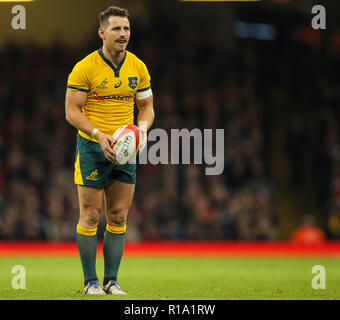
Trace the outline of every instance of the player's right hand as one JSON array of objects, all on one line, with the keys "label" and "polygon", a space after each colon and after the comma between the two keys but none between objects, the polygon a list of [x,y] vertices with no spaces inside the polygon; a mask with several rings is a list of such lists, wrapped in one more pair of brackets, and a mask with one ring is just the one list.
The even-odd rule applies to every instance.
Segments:
[{"label": "player's right hand", "polygon": [[113,149],[113,145],[117,142],[116,141],[112,136],[104,134],[101,134],[98,138],[98,142],[100,145],[103,151],[105,156],[108,161],[113,162],[116,160],[116,155]]}]

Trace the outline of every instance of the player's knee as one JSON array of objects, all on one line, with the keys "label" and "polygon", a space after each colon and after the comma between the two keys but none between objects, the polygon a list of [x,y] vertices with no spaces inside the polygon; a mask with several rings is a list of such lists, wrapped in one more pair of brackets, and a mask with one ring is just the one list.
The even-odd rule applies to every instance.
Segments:
[{"label": "player's knee", "polygon": [[83,212],[82,217],[82,219],[85,225],[89,227],[95,227],[98,225],[100,214],[100,210],[95,208],[88,208]]},{"label": "player's knee", "polygon": [[122,208],[119,208],[115,209],[111,209],[108,213],[108,223],[112,225],[120,226],[124,226],[125,225],[127,221],[127,217],[128,209]]}]

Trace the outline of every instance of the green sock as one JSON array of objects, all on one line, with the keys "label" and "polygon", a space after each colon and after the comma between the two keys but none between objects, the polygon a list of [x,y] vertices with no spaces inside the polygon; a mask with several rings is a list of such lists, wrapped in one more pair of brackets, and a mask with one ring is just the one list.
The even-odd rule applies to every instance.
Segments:
[{"label": "green sock", "polygon": [[106,230],[104,234],[103,246],[104,266],[104,280],[103,284],[105,285],[108,281],[113,280],[117,280],[117,276],[121,260],[123,253],[125,242],[125,233],[119,234],[112,233]]},{"label": "green sock", "polygon": [[81,261],[84,275],[84,283],[85,285],[90,281],[98,279],[96,272],[96,263],[97,241],[97,235],[84,235],[76,232],[76,239],[80,256]]}]

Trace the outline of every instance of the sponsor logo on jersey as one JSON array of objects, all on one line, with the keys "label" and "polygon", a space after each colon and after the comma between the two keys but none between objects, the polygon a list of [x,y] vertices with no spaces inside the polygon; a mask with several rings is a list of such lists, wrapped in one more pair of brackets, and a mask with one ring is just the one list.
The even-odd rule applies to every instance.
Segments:
[{"label": "sponsor logo on jersey", "polygon": [[116,84],[115,82],[114,88],[119,88],[121,86],[122,82],[120,79]]},{"label": "sponsor logo on jersey", "polygon": [[99,96],[96,92],[93,92],[93,95],[96,100],[105,100],[103,98]]},{"label": "sponsor logo on jersey", "polygon": [[103,101],[104,100],[111,100],[126,101],[134,98],[133,96],[129,96],[111,95],[100,96],[95,92],[93,92],[94,99]]}]

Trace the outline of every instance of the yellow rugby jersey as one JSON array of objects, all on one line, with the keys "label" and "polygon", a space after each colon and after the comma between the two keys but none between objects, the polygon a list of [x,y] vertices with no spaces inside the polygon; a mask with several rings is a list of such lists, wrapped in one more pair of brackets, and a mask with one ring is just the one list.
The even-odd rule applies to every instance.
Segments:
[{"label": "yellow rugby jersey", "polygon": [[[101,49],[93,52],[77,63],[69,75],[67,85],[67,90],[79,90],[87,93],[87,98],[82,110],[83,113],[97,129],[106,134],[111,135],[121,126],[134,123],[134,107],[135,97],[138,92],[142,92],[151,89],[150,80],[150,76],[144,63],[129,51],[125,51],[125,55],[123,59],[116,68],[104,55]],[[85,138],[97,142],[96,140],[79,130],[79,134]]]}]

